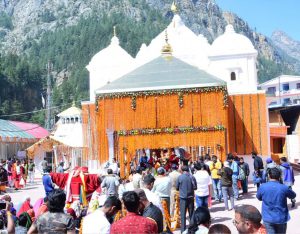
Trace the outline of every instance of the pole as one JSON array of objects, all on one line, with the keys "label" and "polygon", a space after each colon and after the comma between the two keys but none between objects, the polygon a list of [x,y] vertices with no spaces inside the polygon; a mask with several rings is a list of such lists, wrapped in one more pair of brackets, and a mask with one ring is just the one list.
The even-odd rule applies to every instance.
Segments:
[{"label": "pole", "polygon": [[280,81],[281,75],[280,75],[278,80],[279,84],[279,104],[281,105],[282,104],[281,99],[281,86]]},{"label": "pole", "polygon": [[45,126],[48,131],[50,131],[52,129],[51,122],[51,74],[52,64],[49,60],[46,66],[47,70],[47,91],[46,108],[46,121]]}]

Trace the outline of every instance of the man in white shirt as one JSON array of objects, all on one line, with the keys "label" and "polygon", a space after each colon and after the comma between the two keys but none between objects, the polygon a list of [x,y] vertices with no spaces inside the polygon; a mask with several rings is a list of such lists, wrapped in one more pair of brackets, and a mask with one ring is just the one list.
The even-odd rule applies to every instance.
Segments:
[{"label": "man in white shirt", "polygon": [[169,213],[170,211],[170,204],[171,186],[172,186],[170,177],[166,175],[166,172],[164,168],[162,167],[161,167],[157,169],[157,171],[158,175],[154,183],[152,190],[152,192],[156,193],[160,198],[161,200],[165,200],[167,203]]},{"label": "man in white shirt", "polygon": [[151,191],[153,187],[154,181],[155,183],[155,178],[150,174],[149,174],[144,177],[143,182],[144,187],[143,189],[145,192],[148,200],[156,206],[160,208],[161,211],[163,211],[159,196],[158,196],[154,193]]},{"label": "man in white shirt", "polygon": [[195,164],[194,167],[197,171],[194,175],[195,178],[197,183],[197,190],[195,190],[196,200],[196,206],[199,207],[203,206],[208,208],[208,200],[210,187],[212,182],[211,183],[211,178],[208,172],[209,169],[207,165],[201,162],[199,164],[199,162]]},{"label": "man in white shirt", "polygon": [[110,232],[110,228],[111,224],[108,219],[112,219],[115,214],[122,208],[121,201],[115,196],[112,196],[108,197],[103,206],[92,213],[83,218],[82,229],[82,233],[85,234],[109,234]]}]

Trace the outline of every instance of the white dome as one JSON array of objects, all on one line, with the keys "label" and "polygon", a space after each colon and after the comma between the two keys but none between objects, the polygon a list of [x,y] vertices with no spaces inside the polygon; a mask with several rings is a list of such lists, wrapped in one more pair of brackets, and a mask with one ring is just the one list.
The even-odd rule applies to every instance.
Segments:
[{"label": "white dome", "polygon": [[111,40],[111,44],[107,47],[99,52],[95,55],[94,55],[89,64],[87,68],[89,71],[94,68],[107,67],[111,67],[120,66],[120,64],[130,64],[133,62],[133,58],[119,45],[119,40],[115,35]]},{"label": "white dome", "polygon": [[173,55],[178,58],[192,65],[205,69],[208,65],[208,58],[207,58],[210,46],[207,40],[204,36],[198,36],[188,28],[187,28],[182,20],[179,15],[175,14],[172,21],[165,30],[161,32],[158,36],[154,38],[148,46],[142,46],[136,57],[137,61],[136,61],[139,66],[156,58],[161,56],[161,50],[165,42],[165,36],[166,30],[168,35],[168,41],[171,46],[173,50]]},{"label": "white dome", "polygon": [[86,67],[90,73],[89,77],[90,89],[90,101],[95,101],[95,95],[94,91],[99,88],[105,85],[109,82],[111,82],[132,70],[134,67],[134,60],[124,49],[120,47],[119,43],[119,39],[115,36],[111,40],[111,42],[109,46],[99,52],[95,55],[93,57],[87,67]]},{"label": "white dome", "polygon": [[254,47],[252,43],[246,36],[236,33],[232,25],[227,25],[226,28],[225,33],[217,38],[213,43],[211,47],[210,56],[234,55],[241,54],[257,54],[257,52]]}]

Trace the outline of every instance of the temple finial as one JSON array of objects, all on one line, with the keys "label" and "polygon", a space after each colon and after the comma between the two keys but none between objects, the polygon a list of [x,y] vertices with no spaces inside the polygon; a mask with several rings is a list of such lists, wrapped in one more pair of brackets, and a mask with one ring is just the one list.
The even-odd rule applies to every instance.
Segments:
[{"label": "temple finial", "polygon": [[172,57],[172,53],[173,51],[171,46],[168,41],[169,41],[168,36],[167,30],[165,30],[165,44],[162,48],[161,50],[161,54],[165,57]]},{"label": "temple finial", "polygon": [[174,13],[172,14],[177,14],[178,10],[176,5],[175,0],[174,0],[171,6],[171,11]]}]

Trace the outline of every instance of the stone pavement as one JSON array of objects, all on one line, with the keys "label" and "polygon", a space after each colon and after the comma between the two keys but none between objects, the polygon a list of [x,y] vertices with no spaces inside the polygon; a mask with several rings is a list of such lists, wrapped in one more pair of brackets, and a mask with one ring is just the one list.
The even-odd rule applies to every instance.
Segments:
[{"label": "stone pavement", "polygon": [[[38,198],[44,197],[44,192],[43,187],[40,181],[38,181],[33,185],[29,185],[24,189],[17,191],[12,191],[8,193],[12,196],[12,201],[16,204],[23,202],[27,197],[31,197],[31,202],[33,205]],[[236,229],[231,221],[234,217],[234,211],[224,211],[224,203],[213,202],[212,208],[210,208],[212,219],[212,223],[222,223],[226,225],[231,229],[232,233],[237,233]],[[298,197],[296,197],[297,203],[296,201],[296,206],[294,209],[290,209],[291,220],[288,223],[288,228],[287,233],[292,234],[300,234],[300,223],[299,219],[300,215],[300,198],[300,174],[297,172],[295,177],[296,181],[293,190],[297,193]],[[249,192],[247,196],[243,196],[241,200],[236,201],[235,205],[246,204],[250,204],[256,206],[261,212],[261,202],[256,199],[256,188],[254,188],[253,184],[249,184]],[[180,233],[179,230],[174,233]],[[288,201],[289,205],[290,208],[290,201]]]}]

